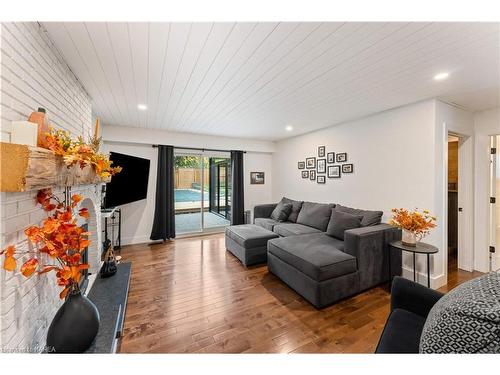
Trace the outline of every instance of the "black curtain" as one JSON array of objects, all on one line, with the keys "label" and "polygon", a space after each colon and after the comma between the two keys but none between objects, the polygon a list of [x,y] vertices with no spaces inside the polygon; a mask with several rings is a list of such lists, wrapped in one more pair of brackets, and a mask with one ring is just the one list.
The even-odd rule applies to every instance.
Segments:
[{"label": "black curtain", "polygon": [[153,226],[150,238],[152,240],[163,240],[175,238],[175,217],[174,194],[174,150],[173,146],[168,146],[160,145],[158,148],[158,160],[155,209]]},{"label": "black curtain", "polygon": [[244,224],[244,181],[243,158],[243,151],[231,151],[231,170],[232,182],[231,189],[232,193],[231,198],[231,225],[235,225]]}]

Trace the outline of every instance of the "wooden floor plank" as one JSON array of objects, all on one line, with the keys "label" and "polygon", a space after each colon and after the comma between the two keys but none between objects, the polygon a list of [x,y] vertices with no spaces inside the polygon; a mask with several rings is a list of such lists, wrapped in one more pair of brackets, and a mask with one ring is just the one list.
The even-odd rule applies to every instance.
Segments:
[{"label": "wooden floor plank", "polygon": [[[225,251],[223,234],[186,238],[155,245],[134,245],[123,247],[121,254],[124,260],[133,262],[129,297],[120,349],[123,353],[370,353],[374,351],[390,310],[390,296],[388,284],[374,288],[321,310],[316,309],[268,271],[265,265],[246,268],[233,256]],[[459,284],[481,274],[450,269],[447,285],[440,290],[446,292]]]}]

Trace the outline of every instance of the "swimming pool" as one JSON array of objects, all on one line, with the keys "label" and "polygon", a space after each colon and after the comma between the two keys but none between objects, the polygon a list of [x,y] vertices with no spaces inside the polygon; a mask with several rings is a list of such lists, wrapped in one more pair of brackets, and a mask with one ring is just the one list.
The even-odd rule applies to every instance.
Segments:
[{"label": "swimming pool", "polygon": [[[175,202],[190,202],[201,201],[201,194],[200,190],[190,189],[174,189],[174,198]],[[208,192],[204,192],[204,200],[208,200],[209,199]]]}]

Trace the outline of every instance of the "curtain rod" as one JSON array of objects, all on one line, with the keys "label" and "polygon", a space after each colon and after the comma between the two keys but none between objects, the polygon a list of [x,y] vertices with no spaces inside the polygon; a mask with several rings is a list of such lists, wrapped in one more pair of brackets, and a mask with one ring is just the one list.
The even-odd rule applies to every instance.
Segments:
[{"label": "curtain rod", "polygon": [[[231,150],[212,149],[206,148],[202,148],[184,147],[180,147],[172,146],[176,149],[189,150],[203,151],[202,152],[206,151],[221,152],[230,152]],[[156,148],[160,145],[154,144],[151,146],[154,148]],[[241,151],[244,153],[246,153],[246,151]]]}]

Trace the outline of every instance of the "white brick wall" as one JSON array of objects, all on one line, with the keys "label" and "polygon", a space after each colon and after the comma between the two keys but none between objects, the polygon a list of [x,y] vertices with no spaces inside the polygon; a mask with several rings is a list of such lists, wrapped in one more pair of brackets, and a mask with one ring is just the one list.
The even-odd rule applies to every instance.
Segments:
[{"label": "white brick wall", "polygon": [[[10,121],[27,119],[30,113],[40,106],[46,109],[51,123],[55,126],[86,137],[90,134],[92,127],[91,101],[88,95],[69,68],[39,23],[2,23],[0,27],[0,121],[0,141],[9,141]],[[10,273],[0,269],[0,351],[39,351],[45,341],[46,332],[54,315],[61,303],[58,296],[61,287],[56,287],[54,274],[35,276],[27,279],[18,273]],[[38,224],[45,216],[44,212],[34,204],[35,191],[22,193],[0,193],[0,244],[2,248],[10,244],[15,244],[20,248],[28,248],[28,244],[22,229],[31,224]],[[98,209],[100,190],[94,186],[77,187],[72,192],[79,192],[93,200],[95,209]],[[92,272],[97,272],[99,265],[99,253],[94,251],[90,260]],[[95,246],[100,243],[100,221],[98,218],[96,228],[97,234],[93,239]]]}]

